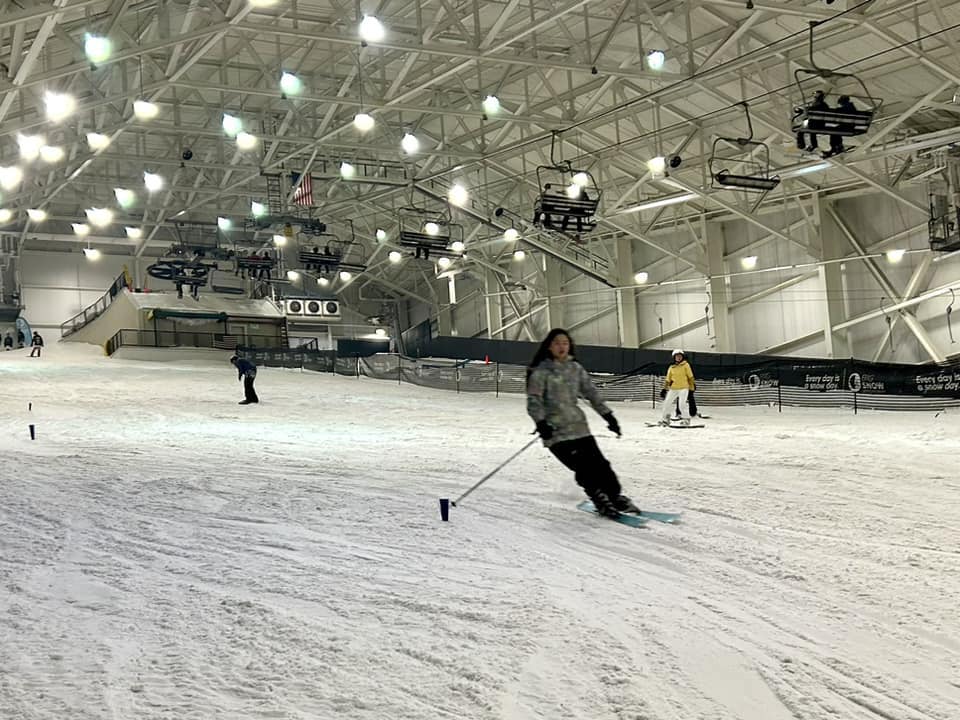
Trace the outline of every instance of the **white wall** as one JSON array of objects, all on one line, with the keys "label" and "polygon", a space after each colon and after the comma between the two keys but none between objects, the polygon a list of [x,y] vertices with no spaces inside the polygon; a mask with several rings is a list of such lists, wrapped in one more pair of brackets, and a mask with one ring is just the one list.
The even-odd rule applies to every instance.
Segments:
[{"label": "white wall", "polygon": [[90,261],[79,251],[70,253],[25,251],[20,258],[20,276],[22,301],[25,307],[24,314],[31,326],[44,329],[57,328],[64,322],[83,310],[104,294],[131,258],[120,256],[103,255],[96,261]]}]

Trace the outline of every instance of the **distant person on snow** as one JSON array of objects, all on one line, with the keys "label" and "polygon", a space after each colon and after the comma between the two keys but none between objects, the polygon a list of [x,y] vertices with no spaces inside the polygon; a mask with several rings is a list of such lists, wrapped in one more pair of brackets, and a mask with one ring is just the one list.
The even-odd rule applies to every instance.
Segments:
[{"label": "distant person on snow", "polygon": [[681,415],[680,424],[689,426],[690,420],[687,413],[688,399],[688,394],[695,389],[695,378],[682,350],[677,349],[673,351],[673,363],[668,370],[665,380],[665,385],[660,395],[663,400],[662,413],[659,425],[669,425],[671,412],[676,404]]},{"label": "distant person on snow", "polygon": [[34,330],[31,342],[32,349],[31,352],[30,357],[40,357],[41,352],[44,342],[42,338],[37,331]]},{"label": "distant person on snow", "polygon": [[586,370],[576,361],[574,343],[566,331],[560,328],[551,330],[538,349],[527,370],[527,409],[545,446],[567,467],[575,472],[576,481],[590,498],[600,514],[609,517],[616,517],[622,512],[640,512],[629,498],[621,494],[621,486],[616,475],[591,434],[585,415],[576,402],[583,396],[606,422],[609,429],[620,437],[622,431],[612,412],[602,401]]},{"label": "distant person on snow", "polygon": [[8,331],[3,341],[4,349],[8,351],[12,350],[14,343],[12,335]]},{"label": "distant person on snow", "polygon": [[23,348],[25,344],[25,336],[22,329],[17,328],[17,344],[18,348]]},{"label": "distant person on snow", "polygon": [[234,355],[229,361],[238,369],[238,380],[243,380],[244,386],[245,399],[238,404],[242,405],[259,403],[259,399],[254,388],[254,382],[257,372],[256,364],[244,358]]}]

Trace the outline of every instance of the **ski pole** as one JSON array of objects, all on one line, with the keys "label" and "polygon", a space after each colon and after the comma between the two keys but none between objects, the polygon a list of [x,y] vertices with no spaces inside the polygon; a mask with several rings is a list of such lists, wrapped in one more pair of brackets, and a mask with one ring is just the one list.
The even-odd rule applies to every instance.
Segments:
[{"label": "ski pole", "polygon": [[534,437],[522,448],[516,452],[509,458],[485,476],[455,500],[450,503],[454,507],[471,493],[503,468],[535,443],[539,441],[540,437]]}]

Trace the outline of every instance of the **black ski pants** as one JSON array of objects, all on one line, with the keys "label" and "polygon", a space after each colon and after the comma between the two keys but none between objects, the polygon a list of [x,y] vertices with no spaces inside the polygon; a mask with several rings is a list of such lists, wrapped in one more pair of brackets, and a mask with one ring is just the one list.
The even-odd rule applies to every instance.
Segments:
[{"label": "black ski pants", "polygon": [[38,346],[34,345],[31,351],[30,357],[40,357],[41,353],[41,347],[43,346]]},{"label": "black ski pants", "polygon": [[574,471],[576,481],[591,499],[597,492],[603,492],[613,501],[621,494],[621,486],[611,466],[600,450],[593,436],[557,443],[548,449],[568,468]]},{"label": "black ski pants", "polygon": [[254,388],[255,376],[251,376],[245,375],[243,379],[245,398],[246,401],[252,403],[258,403],[259,399]]}]

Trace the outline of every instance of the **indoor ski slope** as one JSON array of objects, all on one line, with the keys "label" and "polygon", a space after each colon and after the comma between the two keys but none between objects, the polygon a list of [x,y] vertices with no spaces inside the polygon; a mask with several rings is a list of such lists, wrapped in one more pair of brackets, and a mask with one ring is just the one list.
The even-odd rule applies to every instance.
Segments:
[{"label": "indoor ski slope", "polygon": [[563,720],[954,720],[960,716],[960,418],[955,414],[869,414],[762,408],[703,408],[715,416],[702,431],[645,428],[654,413],[647,405],[616,405],[625,437],[599,436],[626,489],[642,507],[685,511],[685,525],[635,530],[575,510],[579,492],[569,473],[537,445],[439,521],[437,497],[455,497],[527,441],[531,427],[522,398],[464,395],[395,384],[263,368],[256,383],[263,404],[241,408],[241,387],[222,353],[193,364],[105,359],[97,348],[54,347],[39,362],[19,353],[0,353],[0,719],[9,720],[301,718]]}]

